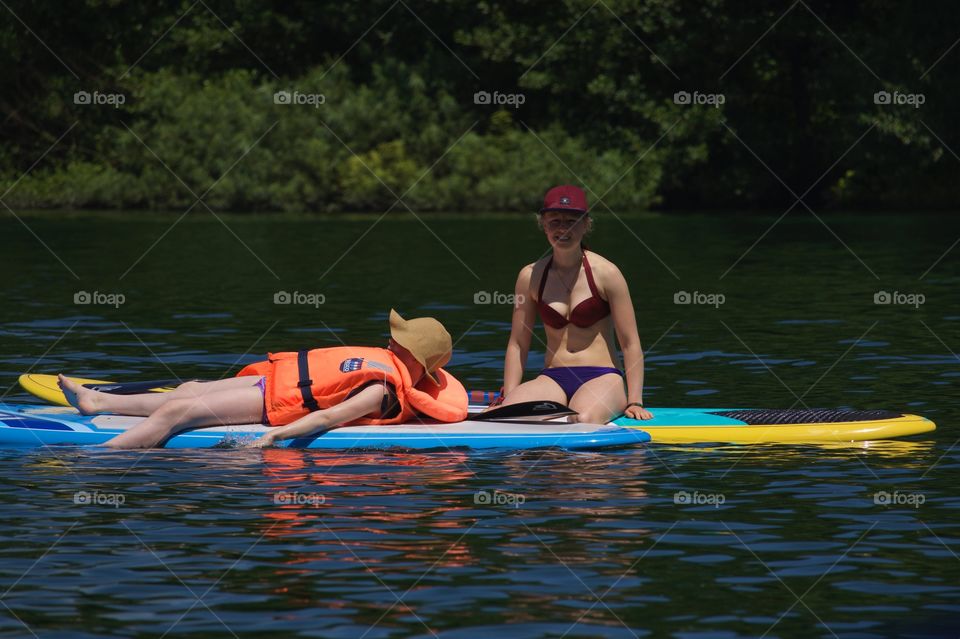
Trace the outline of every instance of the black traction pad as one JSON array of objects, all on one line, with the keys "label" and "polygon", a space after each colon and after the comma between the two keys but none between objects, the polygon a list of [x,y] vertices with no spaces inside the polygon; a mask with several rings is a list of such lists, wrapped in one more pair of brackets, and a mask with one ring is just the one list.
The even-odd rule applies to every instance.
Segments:
[{"label": "black traction pad", "polygon": [[902,413],[885,410],[855,410],[833,409],[743,409],[741,410],[717,411],[711,413],[713,414],[742,421],[749,425],[811,424],[868,421],[891,419],[901,417]]}]

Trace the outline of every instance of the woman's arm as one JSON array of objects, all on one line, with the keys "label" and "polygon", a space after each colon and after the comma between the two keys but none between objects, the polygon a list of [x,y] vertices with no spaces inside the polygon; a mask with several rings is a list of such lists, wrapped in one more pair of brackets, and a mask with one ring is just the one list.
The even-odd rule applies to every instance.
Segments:
[{"label": "woman's arm", "polygon": [[536,303],[532,298],[530,287],[533,270],[533,263],[523,268],[519,273],[515,287],[515,301],[512,315],[511,330],[505,354],[503,394],[507,395],[522,382],[522,379],[536,318]]},{"label": "woman's arm", "polygon": [[[635,313],[627,282],[618,268],[609,262],[605,286],[617,339],[623,352],[628,404],[635,402],[643,403],[644,369],[644,358],[637,327]],[[626,416],[636,419],[651,419],[653,414],[638,406],[628,406],[625,412]]]},{"label": "woman's arm", "polygon": [[348,399],[333,407],[313,412],[285,426],[272,428],[260,438],[249,445],[253,447],[263,447],[273,445],[276,441],[312,435],[316,433],[328,431],[379,410],[385,389],[382,383],[370,384]]}]

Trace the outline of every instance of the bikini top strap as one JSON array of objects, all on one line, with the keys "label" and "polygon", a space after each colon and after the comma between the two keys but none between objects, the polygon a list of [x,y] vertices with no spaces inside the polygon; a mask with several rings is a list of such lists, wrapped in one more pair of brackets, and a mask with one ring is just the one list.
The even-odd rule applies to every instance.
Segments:
[{"label": "bikini top strap", "polygon": [[541,279],[538,294],[538,304],[543,304],[542,297],[546,282],[549,271],[552,265],[552,256],[546,266]]},{"label": "bikini top strap", "polygon": [[600,296],[593,277],[591,268],[585,252],[583,254],[583,263],[589,288],[593,296],[602,299]]}]

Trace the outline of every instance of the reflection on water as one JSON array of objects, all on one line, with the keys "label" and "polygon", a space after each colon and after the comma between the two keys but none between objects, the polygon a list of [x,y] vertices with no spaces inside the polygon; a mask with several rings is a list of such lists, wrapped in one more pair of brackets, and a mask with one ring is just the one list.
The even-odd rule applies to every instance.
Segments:
[{"label": "reflection on water", "polygon": [[[879,442],[866,445],[815,447],[662,447],[606,453],[542,451],[502,454],[368,452],[352,454],[291,450],[137,453],[63,450],[57,462],[44,453],[3,454],[9,481],[0,494],[6,531],[16,530],[16,541],[4,545],[2,575],[10,584],[62,535],[55,548],[14,587],[5,602],[41,628],[62,627],[82,607],[95,635],[122,626],[133,632],[156,632],[157,618],[171,625],[200,594],[216,615],[199,603],[177,625],[178,632],[226,632],[217,617],[229,627],[276,632],[311,628],[360,636],[373,625],[383,633],[429,635],[420,619],[436,632],[468,627],[476,637],[495,624],[515,624],[531,637],[560,634],[577,622],[575,636],[615,636],[648,630],[688,628],[760,635],[794,604],[793,595],[815,586],[804,602],[836,632],[853,627],[884,634],[884,618],[911,615],[923,618],[956,605],[960,563],[951,557],[957,501],[952,490],[922,477],[936,446],[929,442]],[[781,637],[809,631],[817,621],[806,608],[793,609],[776,626]],[[72,494],[79,489],[125,495],[119,508],[75,505]],[[882,490],[926,495],[921,506],[876,504],[874,494]],[[521,503],[493,505],[476,503],[480,490],[523,496]],[[720,505],[677,503],[679,492],[724,495]],[[37,600],[36,592],[72,592],[68,598]],[[9,618],[3,629],[13,636],[15,624]]]},{"label": "reflection on water", "polygon": [[[960,588],[960,447],[955,448],[958,399],[957,339],[956,276],[948,259],[922,283],[927,303],[917,310],[872,305],[878,283],[817,222],[788,218],[721,282],[720,275],[773,220],[693,218],[627,218],[682,280],[677,281],[622,228],[598,220],[593,246],[616,260],[631,284],[647,354],[648,404],[733,407],[809,405],[908,410],[934,418],[939,430],[915,440],[821,445],[660,445],[604,452],[445,452],[253,450],[115,452],[66,447],[33,451],[0,450],[0,513],[4,543],[0,551],[0,636],[123,636],[205,636],[442,637],[957,636]],[[30,222],[82,279],[69,281],[54,260],[39,260],[15,221],[0,222],[0,258],[17,277],[8,282],[0,325],[0,370],[8,387],[26,369],[124,379],[218,377],[267,351],[350,343],[383,344],[388,307],[441,316],[457,342],[452,368],[472,388],[497,388],[509,319],[502,308],[472,304],[476,290],[510,291],[518,268],[538,255],[540,239],[528,223],[497,218],[498,260],[477,237],[477,220],[438,220],[435,231],[479,275],[479,282],[438,244],[401,269],[391,261],[368,258],[435,241],[416,226],[386,219],[363,238],[364,259],[346,258],[326,278],[317,279],[370,225],[357,220],[323,225],[325,248],[318,252],[315,224],[250,218],[236,222],[236,231],[279,276],[275,280],[222,228],[182,222],[122,281],[117,278],[169,225],[170,220],[123,221],[123,246],[103,221]],[[931,261],[913,265],[895,238],[910,235],[919,255],[932,254],[960,228],[928,227],[912,218],[835,219],[829,223],[883,277],[915,281]],[[119,309],[72,306],[76,289],[124,292],[129,302]],[[724,292],[727,301],[720,309],[673,305],[673,294],[680,289]],[[273,305],[273,294],[279,289],[325,293],[321,309]],[[316,256],[316,273],[304,268],[303,255]],[[711,238],[691,252],[690,238]],[[12,387],[6,400],[28,400]],[[542,353],[533,353],[531,370],[542,364]]]},{"label": "reflection on water", "polygon": [[734,460],[741,458],[755,462],[764,461],[794,461],[814,456],[820,461],[831,459],[837,461],[847,459],[862,459],[865,463],[888,458],[896,459],[898,467],[927,469],[943,451],[938,449],[934,439],[851,442],[828,442],[812,444],[795,444],[788,446],[777,444],[754,444],[750,445],[726,444],[660,445],[656,449],[683,452],[692,460],[701,456],[715,461],[727,458]]}]

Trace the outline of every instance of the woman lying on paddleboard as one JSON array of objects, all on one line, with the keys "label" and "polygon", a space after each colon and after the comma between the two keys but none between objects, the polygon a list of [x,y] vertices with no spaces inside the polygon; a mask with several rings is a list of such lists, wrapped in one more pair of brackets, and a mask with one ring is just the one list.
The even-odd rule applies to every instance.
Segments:
[{"label": "woman lying on paddleboard", "polygon": [[[631,297],[624,276],[613,263],[586,248],[583,239],[592,226],[585,193],[578,187],[563,184],[548,191],[539,214],[539,222],[552,248],[552,254],[524,267],[520,272],[515,287],[516,298],[504,369],[504,405],[537,400],[552,400],[566,405],[579,413],[579,421],[602,424],[623,413],[634,419],[650,419],[653,415],[643,407],[643,383],[644,361]],[[547,338],[545,367],[535,379],[521,384],[537,314],[543,322]],[[619,369],[615,337],[622,349],[625,369]]]},{"label": "woman lying on paddleboard", "polygon": [[343,346],[267,355],[269,360],[248,365],[234,378],[208,382],[186,382],[170,392],[132,395],[115,395],[86,388],[60,374],[60,385],[69,402],[83,414],[109,413],[149,417],[143,422],[104,444],[116,448],[145,448],[158,446],[181,430],[209,426],[258,423],[276,426],[251,445],[268,446],[279,440],[315,435],[340,426],[367,424],[394,424],[408,421],[421,413],[443,422],[461,421],[467,417],[467,394],[460,382],[441,368],[452,356],[452,343],[448,331],[434,318],[418,318],[407,321],[391,309],[389,348]]}]

